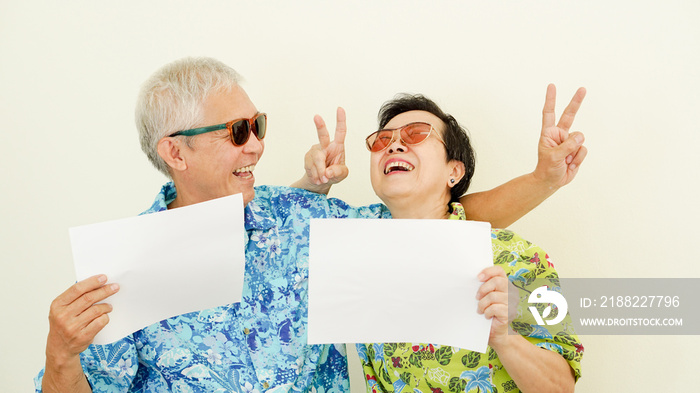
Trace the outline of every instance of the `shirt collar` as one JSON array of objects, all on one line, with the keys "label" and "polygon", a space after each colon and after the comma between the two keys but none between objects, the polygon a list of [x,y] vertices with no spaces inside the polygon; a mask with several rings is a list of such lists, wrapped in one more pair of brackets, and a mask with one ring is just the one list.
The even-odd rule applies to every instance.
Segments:
[{"label": "shirt collar", "polygon": [[452,202],[450,205],[452,209],[452,212],[448,218],[448,219],[455,220],[466,220],[466,216],[465,211],[462,204],[458,202]]},{"label": "shirt collar", "polygon": [[168,182],[162,186],[160,191],[157,195],[153,203],[150,208],[140,214],[148,214],[157,212],[167,210],[167,206],[175,199],[177,193],[173,182]]}]

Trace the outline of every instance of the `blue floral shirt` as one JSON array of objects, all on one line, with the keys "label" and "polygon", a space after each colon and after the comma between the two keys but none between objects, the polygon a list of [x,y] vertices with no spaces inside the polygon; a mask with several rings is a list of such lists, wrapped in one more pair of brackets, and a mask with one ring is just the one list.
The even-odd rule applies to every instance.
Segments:
[{"label": "blue floral shirt", "polygon": [[[172,317],[147,327],[110,345],[92,345],[81,354],[81,364],[94,392],[304,392],[348,392],[349,388],[345,344],[321,345],[307,345],[309,218],[390,218],[388,210],[382,204],[353,208],[341,201],[295,188],[262,186],[256,188],[255,199],[245,207],[246,251],[246,269],[242,302]],[[177,195],[174,185],[170,182],[164,186],[151,207],[144,214],[165,210]],[[42,371],[35,379],[36,392],[41,392]]]}]

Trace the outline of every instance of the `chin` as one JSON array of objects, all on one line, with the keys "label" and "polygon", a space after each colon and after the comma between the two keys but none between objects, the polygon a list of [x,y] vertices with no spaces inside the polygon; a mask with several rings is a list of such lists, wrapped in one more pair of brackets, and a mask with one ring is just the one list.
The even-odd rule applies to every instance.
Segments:
[{"label": "chin", "polygon": [[371,184],[375,194],[383,200],[402,196],[408,192],[410,193],[413,188],[410,184],[407,184],[399,179],[378,178],[380,179],[371,179]]},{"label": "chin", "polygon": [[391,187],[384,190],[375,190],[375,194],[382,200],[385,205],[389,205],[393,201],[394,201],[408,197],[411,197],[413,193],[411,191],[413,190],[402,190],[395,187]]},{"label": "chin", "polygon": [[254,199],[255,195],[255,193],[254,188],[250,187],[252,188],[248,189],[241,190],[242,195],[243,199],[244,205],[245,206]]}]

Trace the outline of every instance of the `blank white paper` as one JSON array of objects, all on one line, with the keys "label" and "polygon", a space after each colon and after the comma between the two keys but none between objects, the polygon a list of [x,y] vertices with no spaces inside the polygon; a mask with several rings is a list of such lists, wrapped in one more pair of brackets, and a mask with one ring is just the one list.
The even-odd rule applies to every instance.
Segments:
[{"label": "blank white paper", "polygon": [[106,274],[110,283],[119,283],[120,291],[104,301],[113,305],[109,324],[95,337],[94,344],[105,344],[113,342],[147,326],[173,316],[241,301],[245,264],[243,202],[241,194],[230,196],[171,210],[113,221],[69,228],[77,281],[99,274]]},{"label": "blank white paper", "polygon": [[308,338],[309,344],[340,343],[368,343],[399,342],[440,344],[482,352],[486,351],[491,322],[477,312],[476,292],[481,284],[476,276],[485,268],[493,265],[493,258],[489,223],[472,221],[395,219],[391,220],[355,219],[312,219],[310,233]]}]

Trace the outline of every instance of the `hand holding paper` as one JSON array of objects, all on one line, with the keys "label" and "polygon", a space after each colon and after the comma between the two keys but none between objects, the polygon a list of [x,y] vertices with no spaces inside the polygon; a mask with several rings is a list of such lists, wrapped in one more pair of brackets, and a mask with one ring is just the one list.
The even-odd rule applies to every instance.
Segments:
[{"label": "hand holding paper", "polygon": [[478,312],[491,321],[491,325],[489,337],[489,345],[493,347],[502,341],[507,336],[509,328],[508,287],[509,281],[502,267],[498,266],[492,266],[483,270],[479,275],[479,280],[483,282],[477,292],[478,308]]},{"label": "hand holding paper", "polygon": [[120,220],[74,228],[70,230],[77,280],[99,274],[106,274],[110,281],[120,284],[121,291],[108,299],[114,309],[109,315],[110,321],[95,337],[94,344],[110,343],[158,321],[181,314],[241,301],[245,261],[243,245],[244,233],[242,196],[235,195],[171,210]]},{"label": "hand holding paper", "polygon": [[112,309],[112,305],[104,303],[96,303],[106,299],[118,291],[118,284],[103,285],[107,282],[107,277],[103,275],[90,277],[75,284],[59,296],[52,302],[49,314],[50,328],[46,346],[56,349],[53,353],[59,353],[69,358],[75,358],[91,344],[97,333],[110,321],[107,315]]}]

